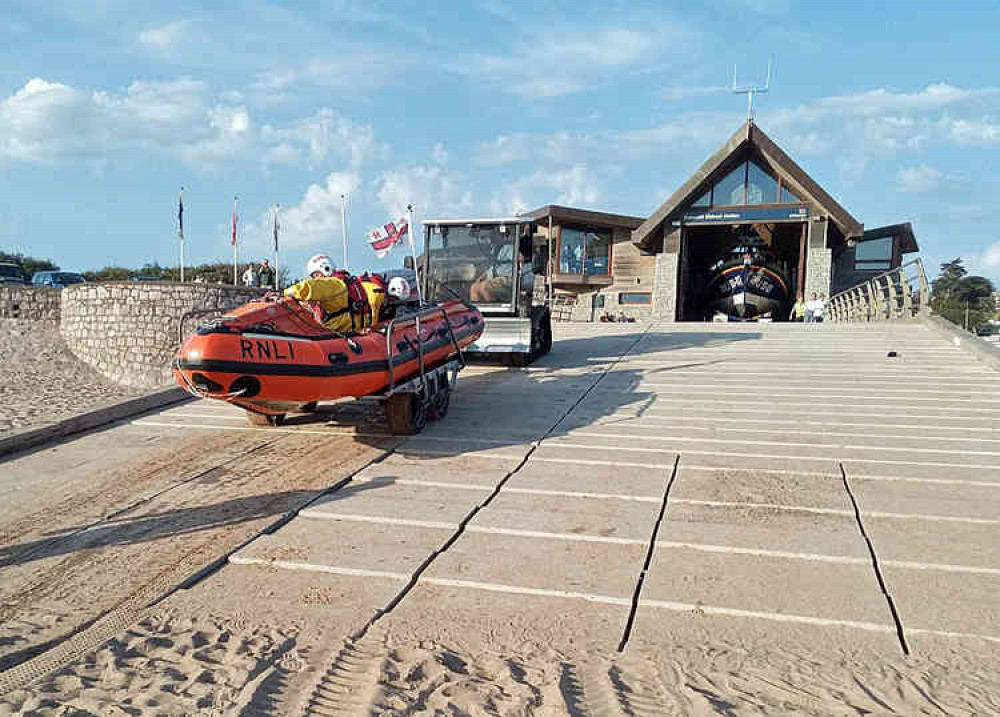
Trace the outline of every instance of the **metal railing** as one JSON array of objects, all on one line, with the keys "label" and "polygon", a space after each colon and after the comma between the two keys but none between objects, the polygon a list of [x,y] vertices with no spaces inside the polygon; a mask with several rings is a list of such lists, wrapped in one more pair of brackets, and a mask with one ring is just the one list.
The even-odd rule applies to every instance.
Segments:
[{"label": "metal railing", "polygon": [[842,323],[887,321],[907,319],[930,313],[930,289],[921,259],[917,258],[907,262],[895,269],[878,275],[871,279],[832,296],[828,303],[827,320]]}]

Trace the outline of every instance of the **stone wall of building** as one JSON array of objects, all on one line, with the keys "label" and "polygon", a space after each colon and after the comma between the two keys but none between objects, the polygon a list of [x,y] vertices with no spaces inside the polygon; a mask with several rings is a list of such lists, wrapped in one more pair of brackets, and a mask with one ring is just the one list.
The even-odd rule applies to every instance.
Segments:
[{"label": "stone wall of building", "polygon": [[16,319],[37,322],[58,323],[60,318],[61,290],[49,287],[15,286],[0,287],[0,319]]},{"label": "stone wall of building", "polygon": [[[263,290],[238,287],[166,282],[148,283],[121,283],[77,284],[61,291],[61,333],[74,354],[114,382],[135,388],[155,388],[172,382],[170,363],[179,345],[179,330],[183,315],[191,310],[216,309],[221,313],[262,295]],[[185,321],[185,333],[191,333],[206,316]]]},{"label": "stone wall of building", "polygon": [[823,294],[828,298],[831,294],[831,281],[833,265],[832,252],[827,246],[826,236],[828,221],[816,222],[809,222],[809,236],[807,245],[805,293],[805,298],[808,299],[814,291],[817,295]]},{"label": "stone wall of building", "polygon": [[677,301],[680,261],[680,231],[675,231],[664,238],[664,251],[656,256],[656,267],[654,281],[652,312],[652,318],[663,321],[677,321]]}]

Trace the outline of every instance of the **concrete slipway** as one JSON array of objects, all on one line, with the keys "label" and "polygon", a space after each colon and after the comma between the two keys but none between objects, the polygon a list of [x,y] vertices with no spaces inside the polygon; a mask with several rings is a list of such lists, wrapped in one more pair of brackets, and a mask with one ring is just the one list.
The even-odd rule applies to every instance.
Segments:
[{"label": "concrete slipway", "polygon": [[[527,371],[472,366],[461,375],[449,415],[301,512],[294,521],[240,549],[213,581],[249,582],[279,612],[310,590],[334,591],[328,618],[346,634],[360,634],[372,623],[419,622],[419,616],[439,612],[464,629],[517,613],[539,614],[559,638],[609,650],[725,630],[793,639],[865,641],[894,654],[945,641],[1000,642],[1000,437],[1000,376],[921,326],[690,325],[680,327],[562,326],[553,353]],[[208,432],[249,429],[229,407],[202,403],[169,409],[136,422],[150,429]],[[354,430],[358,441],[380,441],[372,428],[303,420],[281,430],[325,435]]]}]

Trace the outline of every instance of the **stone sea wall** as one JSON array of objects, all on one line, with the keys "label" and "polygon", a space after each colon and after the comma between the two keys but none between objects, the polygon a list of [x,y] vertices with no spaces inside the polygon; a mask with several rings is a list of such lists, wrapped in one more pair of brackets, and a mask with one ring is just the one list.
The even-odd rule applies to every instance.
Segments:
[{"label": "stone sea wall", "polygon": [[60,290],[48,287],[16,286],[5,286],[0,288],[0,319],[10,320],[12,319],[37,322],[56,323],[60,320],[60,313],[61,295]]},{"label": "stone sea wall", "polygon": [[[61,290],[61,334],[75,355],[115,383],[136,388],[155,388],[173,382],[170,363],[178,347],[180,323],[184,314],[193,310],[216,309],[221,313],[262,295],[264,290],[239,287],[169,282],[143,283],[120,282],[75,285]],[[185,321],[185,333],[191,333],[207,316]]]}]

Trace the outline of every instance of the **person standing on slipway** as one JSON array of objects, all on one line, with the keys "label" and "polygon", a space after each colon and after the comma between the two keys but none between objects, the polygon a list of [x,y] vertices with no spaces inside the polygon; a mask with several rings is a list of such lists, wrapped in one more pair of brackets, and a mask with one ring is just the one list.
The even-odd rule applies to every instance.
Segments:
[{"label": "person standing on slipway", "polygon": [[277,291],[275,270],[269,265],[269,260],[264,258],[258,271],[258,286],[266,288],[273,288]]},{"label": "person standing on slipway", "polygon": [[254,265],[250,262],[242,276],[242,282],[247,287],[254,287],[258,286],[258,277]]}]

